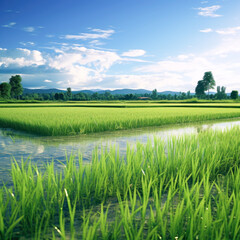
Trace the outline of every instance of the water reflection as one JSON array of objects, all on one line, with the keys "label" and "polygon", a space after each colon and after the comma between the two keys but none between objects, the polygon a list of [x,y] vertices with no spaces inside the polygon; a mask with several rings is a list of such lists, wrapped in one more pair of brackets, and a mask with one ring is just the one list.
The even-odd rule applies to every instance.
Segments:
[{"label": "water reflection", "polygon": [[184,134],[190,134],[197,133],[211,129],[219,129],[223,130],[237,125],[240,126],[240,121],[226,121],[222,122],[210,122],[199,124],[178,125],[166,127],[160,127],[142,128],[130,130],[126,130],[111,132],[106,132],[86,135],[66,137],[42,137],[26,134],[8,129],[0,129],[0,181],[5,178],[9,171],[11,166],[11,159],[15,158],[17,162],[20,162],[22,158],[25,159],[29,158],[33,161],[42,164],[53,159],[56,161],[56,167],[63,167],[58,161],[65,162],[66,154],[69,155],[72,153],[77,155],[80,151],[83,156],[83,160],[87,163],[91,160],[92,152],[95,148],[101,149],[101,146],[106,147],[115,144],[119,149],[121,154],[125,154],[127,143],[133,146],[136,142],[147,143],[148,139],[152,140],[156,137],[165,140],[172,136],[180,136]]}]

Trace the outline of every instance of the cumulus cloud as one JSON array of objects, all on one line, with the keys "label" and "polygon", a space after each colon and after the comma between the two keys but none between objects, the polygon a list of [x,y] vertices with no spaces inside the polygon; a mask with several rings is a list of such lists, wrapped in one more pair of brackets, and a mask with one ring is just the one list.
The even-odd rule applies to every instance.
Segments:
[{"label": "cumulus cloud", "polygon": [[[216,81],[217,85],[226,86],[229,92],[230,91],[235,88],[239,90],[240,60],[239,61],[240,45],[240,35],[221,39],[223,40],[213,48],[200,54],[195,54],[181,55],[167,59],[143,66],[135,68],[136,75],[145,76],[159,77],[159,81],[158,85],[155,85],[158,90],[164,90],[171,89],[181,91],[192,90],[193,92],[198,80],[202,79],[204,72],[208,71],[212,71]],[[167,83],[166,87],[161,83]],[[177,84],[174,84],[176,80]],[[185,89],[187,85],[188,89]]]},{"label": "cumulus cloud", "polygon": [[69,39],[80,40],[99,39],[106,39],[110,37],[111,35],[115,33],[115,31],[111,29],[107,30],[97,29],[90,29],[91,33],[82,33],[75,35],[66,35],[61,38]]},{"label": "cumulus cloud", "polygon": [[18,68],[30,66],[37,66],[44,65],[46,61],[45,60],[42,55],[40,51],[34,50],[30,50],[22,48],[18,48],[15,50],[9,50],[1,51],[0,54],[0,68]]},{"label": "cumulus cloud", "polygon": [[16,26],[16,22],[11,22],[8,24],[2,25],[2,27],[8,28],[12,28],[15,24]]},{"label": "cumulus cloud", "polygon": [[[64,88],[71,86],[72,89],[93,88],[142,88],[151,89],[156,88],[160,91],[166,90],[185,91],[189,90],[194,91],[197,81],[201,79],[205,71],[212,71],[218,85],[226,86],[229,91],[233,89],[239,90],[240,62],[239,58],[240,48],[240,34],[237,30],[236,34],[221,34],[217,35],[221,40],[215,47],[199,54],[188,53],[169,57],[157,62],[147,62],[137,58],[144,55],[145,51],[140,49],[130,50],[120,54],[116,51],[112,50],[87,48],[79,44],[55,44],[46,54],[37,50],[30,50],[26,48],[19,48],[14,50],[0,49],[0,65],[1,73],[24,74],[24,83],[27,82],[29,86],[35,87],[42,86]],[[117,70],[114,75],[112,69],[113,65]],[[132,65],[131,62],[140,62]],[[119,65],[124,63],[124,68]]]},{"label": "cumulus cloud", "polygon": [[35,28],[31,26],[27,27],[24,27],[23,30],[27,32],[34,32],[35,30]]},{"label": "cumulus cloud", "polygon": [[145,51],[141,49],[133,49],[135,50],[130,50],[126,52],[122,53],[122,56],[131,57],[137,57],[145,55],[146,51]]},{"label": "cumulus cloud", "polygon": [[69,47],[62,47],[62,49],[57,49],[55,50],[57,54],[53,57],[49,59],[49,66],[58,70],[65,73],[72,85],[80,85],[89,81],[102,81],[102,74],[108,70],[113,64],[121,60],[121,58],[115,52],[99,50],[94,49],[90,49],[83,47],[77,47],[71,46]]},{"label": "cumulus cloud", "polygon": [[212,5],[214,6],[206,7],[200,7],[196,9],[199,10],[198,15],[206,17],[220,17],[221,15],[214,13],[222,7],[219,5]]}]

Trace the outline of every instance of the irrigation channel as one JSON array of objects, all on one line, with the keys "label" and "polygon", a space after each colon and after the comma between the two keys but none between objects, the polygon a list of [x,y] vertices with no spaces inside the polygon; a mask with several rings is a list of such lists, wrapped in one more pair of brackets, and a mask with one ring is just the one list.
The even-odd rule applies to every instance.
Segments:
[{"label": "irrigation channel", "polygon": [[84,163],[89,164],[91,160],[93,150],[97,148],[100,152],[102,148],[105,148],[114,145],[118,147],[120,151],[120,154],[124,154],[127,148],[127,144],[134,146],[136,142],[147,143],[148,140],[152,140],[156,137],[165,140],[169,139],[172,136],[181,136],[185,134],[196,134],[202,131],[208,131],[209,129],[220,130],[230,129],[234,126],[240,126],[240,119],[234,119],[226,121],[210,121],[202,123],[192,124],[185,124],[160,127],[141,128],[129,130],[125,130],[110,132],[105,132],[94,134],[76,136],[58,137],[41,137],[11,130],[12,129],[0,129],[0,185],[8,180],[9,172],[11,168],[11,161],[14,157],[19,164],[22,158],[24,160],[29,159],[40,166],[48,161],[52,161],[54,158],[56,169],[61,169],[66,160],[66,155],[73,154],[77,156],[80,152],[82,154]]}]

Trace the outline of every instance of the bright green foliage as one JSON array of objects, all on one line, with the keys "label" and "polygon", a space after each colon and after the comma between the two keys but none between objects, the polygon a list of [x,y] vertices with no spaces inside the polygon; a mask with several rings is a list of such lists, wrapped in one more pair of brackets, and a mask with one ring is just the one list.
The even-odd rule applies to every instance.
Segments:
[{"label": "bright green foliage", "polygon": [[81,155],[77,161],[72,155],[63,166],[62,172],[55,172],[53,163],[46,164],[44,169],[31,164],[31,162],[23,162],[19,165],[16,161],[13,162],[11,172],[13,187],[3,187],[0,191],[0,239],[16,239],[22,236],[28,239],[139,239],[218,239],[240,239],[240,149],[239,127],[225,132],[203,132],[198,135],[194,135],[177,138],[173,138],[167,142],[156,139],[146,145],[138,144],[134,150],[128,147],[126,155],[121,157],[114,147],[107,151],[103,150],[99,155],[97,150],[93,153],[92,164],[83,165]]},{"label": "bright green foliage", "polygon": [[82,134],[112,130],[130,129],[139,127],[152,126],[160,126],[168,124],[173,124],[195,122],[214,119],[219,119],[236,117],[240,117],[240,108],[189,108],[177,108],[173,107],[169,108],[111,108],[91,107],[92,108],[65,107],[67,108],[59,107],[44,108],[38,107],[33,108],[29,107],[24,108],[0,108],[0,126],[11,128],[41,135],[71,135]]}]

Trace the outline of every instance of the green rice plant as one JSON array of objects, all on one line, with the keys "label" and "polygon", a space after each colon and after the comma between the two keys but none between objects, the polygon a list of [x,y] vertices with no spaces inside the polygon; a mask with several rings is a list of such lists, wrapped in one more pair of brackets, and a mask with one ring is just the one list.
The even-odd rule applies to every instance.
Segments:
[{"label": "green rice plant", "polygon": [[92,163],[84,165],[81,155],[66,157],[66,162],[61,171],[55,171],[53,162],[47,163],[41,168],[33,164],[28,160],[19,164],[13,159],[11,174],[13,186],[0,188],[0,233],[2,239],[12,239],[24,236],[33,239],[156,239],[240,239],[240,233],[240,188],[239,183],[240,177],[240,143],[240,128],[234,128],[225,132],[217,131],[203,132],[197,135],[186,136],[179,138],[174,138],[164,141],[155,138],[153,142],[149,142],[145,145],[139,143],[134,147],[128,146],[125,156],[121,156],[115,146],[108,148],[102,148],[101,152],[94,150],[92,158]]},{"label": "green rice plant", "polygon": [[0,108],[0,127],[11,128],[24,131],[35,134],[52,136],[84,134],[96,132],[110,131],[151,126],[160,126],[170,124],[175,124],[195,122],[218,119],[240,117],[240,108],[196,108],[192,107],[150,108],[113,108],[87,107],[83,108],[79,107],[52,107],[50,108],[44,107],[33,108],[16,108],[12,109],[8,108]]},{"label": "green rice plant", "polygon": [[[0,191],[0,239],[10,239],[15,236],[14,235],[13,231],[16,226],[21,222],[24,217],[25,216],[19,216],[19,209],[20,207],[15,204],[12,204],[12,211],[10,216],[7,215],[8,206],[12,199],[10,198],[15,198],[14,194],[11,192],[9,196],[8,191],[5,191],[5,195],[3,190],[2,188]],[[15,201],[14,199],[13,202]]]}]

